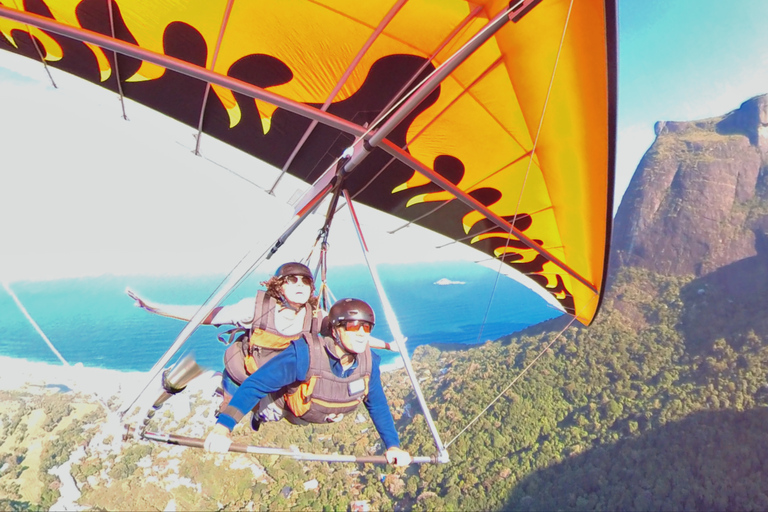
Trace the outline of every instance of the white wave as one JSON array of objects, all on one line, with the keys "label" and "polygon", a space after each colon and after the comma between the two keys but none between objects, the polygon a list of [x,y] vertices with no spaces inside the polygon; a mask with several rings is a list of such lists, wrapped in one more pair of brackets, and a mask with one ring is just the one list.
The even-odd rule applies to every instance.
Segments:
[{"label": "white wave", "polygon": [[433,284],[442,286],[453,285],[463,285],[467,283],[463,281],[454,281],[450,280],[447,278],[442,278]]}]

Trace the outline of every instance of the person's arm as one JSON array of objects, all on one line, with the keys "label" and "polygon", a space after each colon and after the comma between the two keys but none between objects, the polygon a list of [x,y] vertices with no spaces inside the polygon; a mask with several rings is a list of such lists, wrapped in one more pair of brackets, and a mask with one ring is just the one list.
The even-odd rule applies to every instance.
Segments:
[{"label": "person's arm", "polygon": [[217,423],[225,426],[231,431],[244,416],[255,407],[263,397],[299,380],[299,377],[305,378],[308,367],[308,347],[303,339],[291,341],[287,348],[266,363],[242,383],[224,411],[219,415]]},{"label": "person's arm", "polygon": [[[204,319],[203,324],[216,325],[223,325],[227,324],[238,325],[249,323],[252,319],[255,306],[254,302],[255,298],[245,298],[236,304],[229,306],[218,306]],[[154,314],[185,321],[189,321],[200,308],[200,306],[190,305],[170,305],[153,303],[141,298],[132,290],[128,288],[125,292],[135,301],[134,305]]]},{"label": "person's arm", "polygon": [[292,341],[288,347],[247,378],[238,389],[226,409],[219,415],[217,423],[206,438],[204,446],[206,451],[221,453],[227,452],[231,443],[230,433],[243,417],[258,404],[261,399],[268,394],[277,391],[285,386],[305,379],[309,368],[309,348],[305,340],[301,339]]},{"label": "person's arm", "polygon": [[368,394],[364,402],[375,427],[387,449],[385,455],[389,463],[401,466],[407,466],[412,460],[409,453],[404,450],[400,449],[399,437],[395,428],[394,421],[381,383],[380,372],[380,359],[376,354],[372,354],[372,369],[369,384]]}]

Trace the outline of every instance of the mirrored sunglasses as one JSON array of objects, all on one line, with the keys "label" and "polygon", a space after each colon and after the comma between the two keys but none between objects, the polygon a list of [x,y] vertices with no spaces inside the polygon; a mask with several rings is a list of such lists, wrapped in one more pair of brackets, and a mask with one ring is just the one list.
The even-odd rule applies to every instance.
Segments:
[{"label": "mirrored sunglasses", "polygon": [[346,331],[351,332],[357,332],[361,327],[365,333],[370,333],[373,326],[369,322],[356,320],[354,321],[349,321],[345,322],[344,326]]},{"label": "mirrored sunglasses", "polygon": [[300,279],[302,283],[308,286],[312,286],[312,280],[305,276],[300,276],[292,275],[284,277],[284,282],[291,284],[296,284]]}]

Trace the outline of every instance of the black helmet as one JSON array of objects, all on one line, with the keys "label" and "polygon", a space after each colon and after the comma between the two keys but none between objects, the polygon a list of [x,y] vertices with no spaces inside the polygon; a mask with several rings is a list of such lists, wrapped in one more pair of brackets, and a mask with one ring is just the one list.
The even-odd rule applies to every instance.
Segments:
[{"label": "black helmet", "polygon": [[338,326],[347,321],[352,321],[356,320],[368,322],[372,325],[375,324],[375,317],[372,308],[365,302],[359,299],[347,298],[336,301],[331,308],[328,314],[330,321],[333,326]]},{"label": "black helmet", "polygon": [[308,277],[309,279],[314,280],[311,270],[305,265],[301,263],[297,262],[290,262],[282,265],[277,269],[274,276],[280,278],[294,275]]}]

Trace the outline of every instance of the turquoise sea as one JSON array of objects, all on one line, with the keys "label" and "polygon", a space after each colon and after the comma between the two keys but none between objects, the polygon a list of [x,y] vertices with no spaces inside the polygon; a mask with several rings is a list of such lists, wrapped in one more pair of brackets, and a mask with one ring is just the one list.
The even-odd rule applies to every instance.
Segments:
[{"label": "turquoise sea", "polygon": [[[223,280],[224,276],[175,276],[171,277],[101,276],[97,277],[38,282],[30,281],[10,283],[12,290],[63,357],[70,363],[126,371],[148,371],[170,346],[184,326],[184,322],[154,315],[134,306],[124,290],[129,286],[147,300],[169,304],[202,304]],[[483,325],[496,276],[492,270],[472,263],[454,262],[450,263],[399,265],[382,265],[379,269],[381,280],[396,313],[410,353],[419,345],[435,343],[473,344],[495,339],[562,314],[524,286],[506,277],[500,277],[486,321]],[[6,292],[0,288],[0,355],[58,364],[58,360]],[[367,268],[361,266],[330,268],[328,274],[329,287],[336,297],[357,297],[372,302],[378,321],[372,334],[387,341],[392,339]],[[193,352],[199,363],[212,369],[219,369],[225,347],[215,337],[226,327],[200,326],[183,347],[181,353]],[[267,275],[254,273],[222,303],[233,303],[254,293]],[[393,362],[399,356],[390,352],[381,352],[383,363]],[[452,284],[435,284],[440,280],[449,280]]]}]

